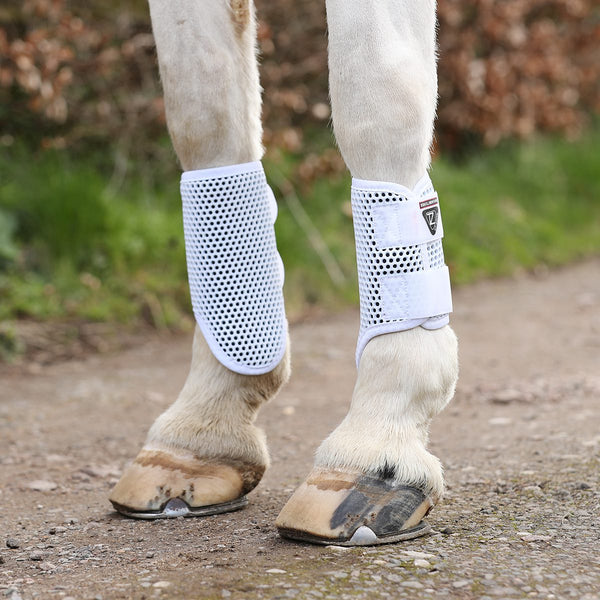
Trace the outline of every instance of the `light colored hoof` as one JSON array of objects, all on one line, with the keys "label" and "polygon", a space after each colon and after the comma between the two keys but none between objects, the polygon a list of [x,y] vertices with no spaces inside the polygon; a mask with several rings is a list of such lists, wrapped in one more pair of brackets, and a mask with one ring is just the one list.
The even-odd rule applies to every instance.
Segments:
[{"label": "light colored hoof", "polygon": [[264,466],[255,466],[229,459],[202,459],[189,452],[180,450],[145,447],[126,470],[112,491],[109,499],[117,511],[129,517],[147,519],[204,516],[237,510],[247,505],[245,494],[255,487],[264,473]]},{"label": "light colored hoof", "polygon": [[391,480],[365,474],[315,468],[286,504],[275,522],[281,536],[310,543],[350,546],[373,545],[401,541],[425,535],[431,531],[430,526],[422,520],[434,505],[433,501],[420,490],[411,486],[394,484]]}]

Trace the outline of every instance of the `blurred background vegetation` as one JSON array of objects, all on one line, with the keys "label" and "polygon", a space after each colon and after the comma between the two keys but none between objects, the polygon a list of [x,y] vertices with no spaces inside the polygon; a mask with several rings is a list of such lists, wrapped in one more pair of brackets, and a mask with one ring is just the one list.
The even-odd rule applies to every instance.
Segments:
[{"label": "blurred background vegetation", "polygon": [[[177,329],[189,327],[192,321],[187,286],[178,185],[179,169],[167,136],[154,47],[146,4],[140,0],[92,2],[80,0],[5,0],[0,8],[0,360],[23,350],[15,323],[32,322],[70,323],[69,335],[79,336],[85,322]],[[595,0],[439,0],[440,92],[433,177],[444,204],[447,258],[455,284],[545,265],[556,265],[600,252],[600,7]],[[326,30],[324,0],[257,0],[264,112],[267,175],[279,199],[278,244],[286,266],[286,299],[293,319],[317,307],[328,309],[357,301],[353,238],[349,199],[349,178],[331,134],[327,86]]]}]

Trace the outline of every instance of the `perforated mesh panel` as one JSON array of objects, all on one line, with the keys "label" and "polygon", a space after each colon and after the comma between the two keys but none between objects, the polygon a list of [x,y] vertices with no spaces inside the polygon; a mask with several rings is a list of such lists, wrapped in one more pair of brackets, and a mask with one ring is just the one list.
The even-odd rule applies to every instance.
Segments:
[{"label": "perforated mesh panel", "polygon": [[[396,191],[403,186],[389,185],[393,190],[384,190],[385,182],[378,186],[361,186],[359,181],[353,179],[352,196],[352,207],[356,245],[360,300],[360,328],[357,352],[357,364],[363,348],[369,340],[376,335],[427,324],[432,328],[443,326],[447,321],[446,315],[437,315],[433,314],[418,318],[398,318],[390,317],[390,313],[396,312],[395,299],[387,295],[387,306],[383,299],[385,281],[386,287],[392,280],[396,286],[401,287],[404,280],[400,275],[417,273],[428,270],[445,268],[443,248],[441,239],[415,245],[378,248],[374,227],[373,208],[378,206],[404,202],[415,198],[414,194],[407,189],[405,195]],[[419,293],[425,293],[426,289],[410,288],[410,278],[406,278],[407,283],[404,287],[404,299],[413,306],[420,304]],[[427,176],[418,185],[418,198],[429,198],[436,192]],[[428,299],[423,298],[423,304]]]},{"label": "perforated mesh panel", "polygon": [[181,184],[188,275],[195,317],[215,356],[227,367],[237,372],[248,374],[258,374],[270,371],[279,363],[285,350],[287,330],[282,295],[283,273],[276,245],[273,225],[276,212],[276,204],[259,162],[225,168],[184,173]]}]

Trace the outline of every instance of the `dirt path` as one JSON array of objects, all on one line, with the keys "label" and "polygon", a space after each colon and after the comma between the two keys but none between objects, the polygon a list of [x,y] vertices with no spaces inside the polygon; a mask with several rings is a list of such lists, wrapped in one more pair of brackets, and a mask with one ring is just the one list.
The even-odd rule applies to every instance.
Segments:
[{"label": "dirt path", "polygon": [[358,314],[351,312],[293,327],[294,375],[288,388],[263,410],[260,419],[269,436],[274,463],[244,511],[198,520],[142,522],[123,519],[112,512],[106,495],[125,463],[135,455],[153,418],[173,399],[185,377],[189,359],[190,339],[156,341],[126,352],[53,366],[29,376],[6,375],[0,379],[0,597],[17,598],[316,598],[600,598],[600,259],[559,271],[520,279],[484,283],[457,291],[453,324],[461,341],[461,378],[455,401],[434,423],[431,446],[447,466],[448,495],[430,517],[435,534],[399,545],[343,550],[280,541],[272,525],[279,508],[311,467],[313,449],[344,415],[352,390],[355,371],[353,356]]}]

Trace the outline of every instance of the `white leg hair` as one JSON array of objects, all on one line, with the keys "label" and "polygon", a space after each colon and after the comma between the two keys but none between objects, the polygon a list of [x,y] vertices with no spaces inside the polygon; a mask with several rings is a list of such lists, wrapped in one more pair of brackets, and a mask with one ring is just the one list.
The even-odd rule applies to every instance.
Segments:
[{"label": "white leg hair", "polygon": [[353,0],[327,0],[327,14],[329,34],[329,61],[332,114],[336,138],[345,161],[355,178],[399,183],[412,189],[428,168],[437,96],[435,37],[435,0],[387,0],[375,1]]},{"label": "white leg hair", "polygon": [[[380,2],[365,2],[361,0],[327,0],[329,35],[330,88],[334,126],[338,144],[352,175],[357,178],[397,183],[412,188],[428,169],[437,95],[434,1],[385,0]],[[377,337],[367,344],[361,359],[358,378],[350,410],[344,421],[319,448],[316,462],[318,466],[355,468],[361,471],[393,471],[396,481],[416,484],[438,497],[444,489],[440,462],[425,450],[428,423],[452,397],[458,373],[456,338],[449,326],[431,332],[421,328]]]},{"label": "white leg hair", "polygon": [[[269,462],[265,436],[253,423],[260,405],[272,397],[289,377],[289,350],[275,370],[264,375],[246,376],[232,372],[216,360],[197,326],[189,376],[176,402],[156,420],[150,430],[145,446],[111,493],[111,500],[119,510],[134,517],[136,512],[159,511],[170,498],[183,498],[191,507],[230,502],[244,494],[257,484]],[[167,120],[174,147],[184,171],[259,161],[262,156],[259,79],[256,58],[256,25],[252,0],[177,0],[149,0],[165,101]]]},{"label": "white leg hair", "polygon": [[165,0],[149,0],[153,31],[157,47],[159,67],[163,86],[167,121],[174,147],[184,171],[222,166],[260,160],[263,152],[261,140],[262,135],[260,87],[256,55],[256,24],[253,0],[179,0],[172,2]]}]

